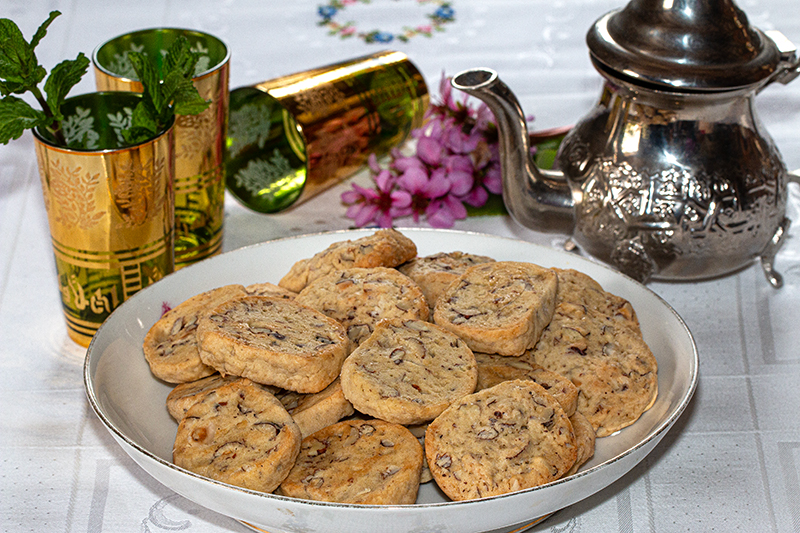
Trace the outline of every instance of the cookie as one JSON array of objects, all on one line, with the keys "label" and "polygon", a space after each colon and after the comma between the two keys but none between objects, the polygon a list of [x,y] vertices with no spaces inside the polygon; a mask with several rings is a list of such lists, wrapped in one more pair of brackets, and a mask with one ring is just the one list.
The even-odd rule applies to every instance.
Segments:
[{"label": "cookie", "polygon": [[222,373],[246,377],[258,383],[304,393],[314,393],[323,390],[338,376],[343,361],[350,349],[344,326],[320,312],[286,299],[260,296],[245,296],[230,300],[215,308],[201,320],[196,331],[202,361]]},{"label": "cookie", "polygon": [[495,261],[490,257],[454,251],[455,252],[443,252],[422,257],[417,257],[397,267],[399,271],[406,275],[416,282],[421,289],[431,309],[431,315],[436,302],[445,289],[469,267],[478,264]]},{"label": "cookie", "polygon": [[468,268],[459,278],[448,287],[436,303],[433,321],[461,337],[474,352],[496,353],[501,355],[518,356],[534,346],[544,328],[552,318],[557,288],[557,277],[554,271],[530,263],[506,261],[485,263]]},{"label": "cookie", "polygon": [[[167,410],[174,419],[179,422],[184,417],[186,412],[190,408],[209,392],[229,383],[243,378],[231,375],[227,376],[222,376],[215,372],[213,375],[191,382],[178,384],[168,395],[166,401]],[[275,387],[274,391],[279,390]]]},{"label": "cookie", "polygon": [[415,504],[423,462],[423,450],[417,439],[403,426],[380,420],[346,420],[320,430],[303,439],[300,453],[293,468],[280,487],[279,494],[302,499],[355,504],[386,505]]},{"label": "cookie", "polygon": [[262,282],[249,285],[245,287],[245,291],[250,295],[267,296],[288,299],[294,299],[298,295],[294,292],[283,288],[277,285],[267,282]]},{"label": "cookie", "polygon": [[189,409],[179,424],[173,451],[173,462],[178,466],[209,478],[241,487],[264,492],[273,492],[287,476],[299,452],[301,440],[299,429],[292,418],[277,399],[264,387],[246,380],[237,380],[217,388],[206,395]]},{"label": "cookie", "polygon": [[596,439],[596,435],[593,427],[586,417],[579,412],[575,412],[570,418],[570,422],[572,426],[575,437],[577,450],[577,457],[575,462],[571,468],[565,473],[565,477],[571,475],[577,472],[580,467],[593,457],[595,448]]},{"label": "cookie", "polygon": [[246,294],[243,285],[234,284],[213,289],[194,296],[166,312],[150,329],[146,335],[143,344],[144,355],[154,376],[170,383],[181,383],[195,381],[214,373],[215,369],[203,363],[200,356],[196,338],[196,329],[201,318],[217,305],[235,297]]},{"label": "cookie", "polygon": [[554,397],[561,405],[567,416],[571,417],[576,410],[579,390],[568,378],[521,358],[501,356],[494,354],[479,353],[474,353],[478,367],[478,382],[475,390],[480,390],[491,387],[502,382],[517,379],[529,379],[540,385]]},{"label": "cookie", "polygon": [[425,451],[428,465],[437,484],[451,499],[459,501],[499,495],[541,485],[557,479],[567,472],[577,458],[577,451],[571,423],[558,402],[539,385],[529,380],[507,381],[467,396],[451,405],[429,425],[425,438]]},{"label": "cookie", "polygon": [[625,299],[604,290],[598,282],[586,274],[572,269],[562,269],[554,268],[558,278],[557,304],[563,302],[586,306],[621,321],[625,325],[637,330],[640,328],[636,314],[631,304]]},{"label": "cookie", "polygon": [[349,240],[333,243],[326,249],[309,258],[300,260],[293,265],[288,273],[279,281],[278,285],[293,292],[299,292],[314,280],[336,271],[351,268],[395,267],[415,257],[417,252],[415,243],[395,229],[381,229],[371,235],[354,240]]},{"label": "cookie", "polygon": [[345,397],[343,393],[340,380],[338,378],[320,392],[311,394],[302,394],[289,391],[282,391],[276,394],[278,398],[297,423],[303,437],[307,436],[344,418],[353,414],[354,410],[352,405]]},{"label": "cookie", "polygon": [[299,293],[295,301],[319,311],[343,324],[347,330],[347,335],[355,348],[371,334],[379,320],[394,318],[407,318],[427,320],[429,316],[429,309],[421,289],[409,278],[393,268],[377,267],[375,268],[352,268],[338,271],[318,279],[311,283]]},{"label": "cookie", "polygon": [[561,303],[557,307],[552,320],[534,349],[525,354],[524,358],[569,378],[580,389],[577,410],[587,418],[595,429],[598,437],[607,436],[635,422],[655,401],[657,394],[657,362],[638,330],[631,329],[615,318],[580,305]]},{"label": "cookie", "polygon": [[350,354],[342,366],[341,379],[344,395],[358,411],[383,420],[400,424],[419,424],[432,420],[454,401],[474,391],[477,380],[477,368],[473,354],[463,341],[451,333],[431,323],[416,319],[384,319],[376,326],[372,335]]}]

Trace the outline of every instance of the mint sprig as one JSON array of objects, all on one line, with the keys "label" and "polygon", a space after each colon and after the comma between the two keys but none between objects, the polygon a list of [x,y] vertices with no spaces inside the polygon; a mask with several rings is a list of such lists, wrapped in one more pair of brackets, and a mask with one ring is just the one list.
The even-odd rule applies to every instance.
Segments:
[{"label": "mint sprig", "polygon": [[189,41],[183,36],[179,36],[168,50],[160,70],[142,52],[130,52],[128,56],[139,80],[143,86],[143,99],[134,110],[131,128],[123,133],[127,142],[134,142],[148,138],[163,130],[175,114],[188,115],[200,114],[211,104],[200,96],[192,81],[194,70],[200,55],[191,51]]},{"label": "mint sprig", "polygon": [[[10,19],[0,19],[0,107],[0,143],[6,144],[11,140],[19,138],[27,128],[46,127],[56,139],[63,143],[60,121],[64,119],[60,109],[66,96],[73,86],[78,83],[89,67],[89,59],[80,52],[75,60],[65,60],[54,67],[44,86],[45,97],[38,86],[47,76],[47,70],[39,64],[35,52],[36,47],[45,35],[48,27],[61,13],[53,10],[47,20],[41,24],[29,42],[26,41],[18,26]],[[23,99],[10,95],[22,94],[30,92],[40,105],[42,110],[35,109]]]},{"label": "mint sprig", "polygon": [[[87,72],[90,62],[82,52],[73,60],[65,60],[54,67],[48,76],[45,68],[39,64],[34,50],[46,34],[47,28],[61,13],[53,10],[28,43],[17,25],[9,19],[0,19],[0,117],[0,143],[5,144],[20,137],[26,129],[45,127],[59,144],[67,145],[60,126],[64,118],[61,107],[69,92]],[[181,35],[171,46],[160,70],[142,53],[130,53],[129,57],[144,88],[142,100],[133,111],[131,127],[121,133],[128,144],[135,144],[153,137],[166,128],[176,114],[193,115],[203,111],[211,104],[200,96],[191,80],[200,55],[191,51],[188,40]],[[36,109],[21,98],[12,95],[31,93],[42,109]],[[38,88],[44,78],[44,93]]]}]

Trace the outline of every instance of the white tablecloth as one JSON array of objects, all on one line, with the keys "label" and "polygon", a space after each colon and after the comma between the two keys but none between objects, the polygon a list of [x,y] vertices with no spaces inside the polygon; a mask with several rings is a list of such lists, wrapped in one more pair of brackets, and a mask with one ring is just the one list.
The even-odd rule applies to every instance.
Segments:
[{"label": "white tablecloth", "polygon": [[[691,405],[654,451],[622,479],[582,502],[561,511],[537,527],[536,531],[657,531],[800,531],[800,336],[800,193],[792,184],[788,214],[796,223],[775,264],[786,280],[782,290],[770,288],[757,265],[711,282],[649,284],[685,319],[697,342],[701,360],[699,385]],[[53,8],[64,12],[52,25],[37,54],[48,69],[61,59],[92,51],[103,40],[128,31],[155,26],[191,27],[213,33],[226,41],[232,50],[231,88],[388,48],[405,51],[423,72],[434,94],[443,71],[450,74],[475,65],[496,68],[541,129],[572,124],[590,108],[599,94],[600,78],[590,65],[584,35],[596,18],[623,4],[617,0],[451,0],[455,18],[428,37],[420,34],[383,44],[368,43],[357,32],[378,28],[397,37],[405,26],[418,27],[441,2],[388,1],[350,2],[334,22],[353,22],[356,36],[330,35],[317,11],[323,1],[206,0],[121,2],[98,0],[0,0],[0,16],[15,20],[28,38]],[[248,531],[240,523],[197,506],[154,481],[123,453],[90,409],[85,397],[81,373],[85,351],[68,339],[63,321],[46,218],[30,133],[0,150],[0,479],[0,531],[215,532]],[[267,216],[248,212],[229,197],[226,202],[225,251],[283,236],[351,227],[338,197],[350,184],[344,184],[285,213]],[[800,168],[800,80],[787,86],[772,85],[757,98],[757,109],[791,169]],[[739,4],[760,29],[779,29],[792,41],[800,44],[800,10],[796,0],[741,0]],[[475,217],[456,223],[456,228],[516,237],[550,246],[560,246],[566,237],[522,229],[507,217]],[[71,94],[92,91],[94,81],[90,73]]]}]

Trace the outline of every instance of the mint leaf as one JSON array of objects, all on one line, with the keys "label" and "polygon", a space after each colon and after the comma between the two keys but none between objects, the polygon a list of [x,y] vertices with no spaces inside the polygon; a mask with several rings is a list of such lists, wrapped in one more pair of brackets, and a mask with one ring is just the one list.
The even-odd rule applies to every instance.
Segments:
[{"label": "mint leaf", "polygon": [[79,53],[75,60],[67,60],[63,61],[54,67],[46,81],[44,87],[45,92],[47,96],[46,100],[52,112],[55,119],[59,121],[64,119],[60,109],[63,102],[69,92],[82,78],[86,73],[90,64],[89,60],[83,53]]},{"label": "mint leaf", "polygon": [[181,115],[194,115],[202,112],[211,104],[200,96],[191,79],[187,79],[180,72],[172,72],[166,76],[163,85],[164,92],[166,98],[174,102],[174,112]]},{"label": "mint leaf", "polygon": [[176,113],[184,115],[195,115],[205,110],[211,104],[200,96],[191,79],[199,56],[191,51],[189,41],[181,35],[169,48],[164,61],[161,74],[145,55],[137,52],[129,52],[128,56],[139,80],[143,86],[143,96],[133,113],[131,127],[125,139],[140,139],[145,132],[151,132],[150,136],[162,130],[172,119]]},{"label": "mint leaf", "polygon": [[155,112],[151,107],[150,103],[143,100],[134,108],[131,120],[131,126],[127,129],[122,131],[123,137],[128,144],[137,144],[153,137],[161,130],[158,123],[155,118]]},{"label": "mint leaf", "polygon": [[129,52],[128,56],[133,66],[137,76],[143,86],[143,101],[149,101],[156,114],[154,118],[156,121],[164,111],[169,102],[164,102],[162,95],[162,89],[160,85],[160,78],[155,66],[150,61],[147,56],[139,52]]},{"label": "mint leaf", "polygon": [[198,54],[191,52],[191,47],[189,41],[185,37],[181,36],[174,41],[170,47],[164,60],[162,76],[165,80],[170,73],[178,73],[183,77],[189,79],[193,77],[195,66],[199,58]]},{"label": "mint leaf", "polygon": [[31,40],[30,45],[31,50],[35,49],[35,48],[46,34],[47,29],[54,19],[62,14],[58,11],[51,11],[47,20],[42,23],[35,33]]},{"label": "mint leaf", "polygon": [[35,109],[22,99],[12,96],[7,96],[0,101],[0,144],[7,144],[10,140],[19,138],[25,130],[47,124],[49,120],[47,116],[42,112]]},{"label": "mint leaf", "polygon": [[[74,62],[65,62],[54,69],[53,74],[45,86],[50,98],[45,98],[38,86],[45,78],[48,72],[39,63],[34,51],[45,35],[49,26],[61,13],[57,11],[51,11],[48,18],[38,28],[28,44],[19,27],[9,19],[0,19],[0,92],[2,108],[2,116],[0,120],[0,143],[6,144],[12,139],[18,138],[25,129],[46,126],[58,142],[64,142],[60,124],[61,119],[60,106],[69,90],[76,84],[85,73],[88,67],[88,60],[80,54]],[[30,92],[42,107],[40,112],[11,94],[23,94]]]},{"label": "mint leaf", "polygon": [[40,25],[30,43],[26,42],[18,26],[12,21],[8,19],[0,19],[0,79],[4,80],[3,94],[16,93],[20,94],[37,85],[46,77],[46,70],[38,62],[34,50],[46,33],[46,29],[55,18],[61,14],[57,11],[52,11],[45,22]]}]

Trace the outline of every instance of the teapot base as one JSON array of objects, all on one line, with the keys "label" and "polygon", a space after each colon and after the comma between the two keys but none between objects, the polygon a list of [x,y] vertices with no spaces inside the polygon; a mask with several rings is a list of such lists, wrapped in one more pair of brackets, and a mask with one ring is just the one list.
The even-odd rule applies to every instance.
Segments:
[{"label": "teapot base", "polygon": [[574,237],[567,242],[573,246],[577,245],[588,254],[608,264],[628,276],[642,283],[652,281],[684,282],[709,280],[729,275],[749,266],[755,261],[759,261],[767,281],[775,288],[782,288],[783,278],[774,266],[775,257],[786,238],[791,221],[785,216],[762,251],[744,257],[740,254],[726,255],[695,255],[691,257],[668,256],[664,254],[654,253],[641,238],[641,235],[619,241],[610,253],[599,249],[591,242],[584,242]]}]

